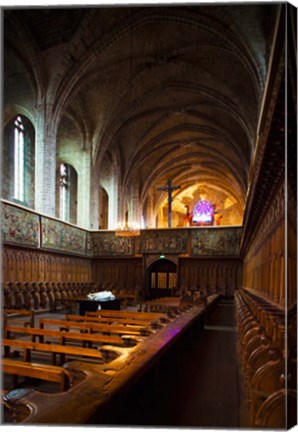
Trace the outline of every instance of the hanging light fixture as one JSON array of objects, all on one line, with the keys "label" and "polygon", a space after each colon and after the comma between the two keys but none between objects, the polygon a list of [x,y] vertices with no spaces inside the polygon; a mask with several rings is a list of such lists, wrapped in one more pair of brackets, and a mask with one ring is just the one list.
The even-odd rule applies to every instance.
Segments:
[{"label": "hanging light fixture", "polygon": [[140,229],[137,224],[132,224],[132,226],[129,226],[126,222],[125,224],[118,227],[115,231],[115,235],[119,237],[132,237],[139,236],[140,234]]}]

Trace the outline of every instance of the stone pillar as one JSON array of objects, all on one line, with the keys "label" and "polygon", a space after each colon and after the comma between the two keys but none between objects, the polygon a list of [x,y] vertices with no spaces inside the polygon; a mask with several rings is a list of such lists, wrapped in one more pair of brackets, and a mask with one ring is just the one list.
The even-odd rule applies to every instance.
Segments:
[{"label": "stone pillar", "polygon": [[53,124],[47,119],[44,107],[40,107],[37,119],[36,126],[35,170],[35,210],[39,212],[44,213],[50,216],[55,216],[56,183],[56,130]]},{"label": "stone pillar", "polygon": [[160,228],[165,227],[167,226],[165,222],[164,221],[164,217],[163,208],[161,205],[158,211],[158,222],[157,227]]},{"label": "stone pillar", "polygon": [[154,209],[153,194],[151,193],[147,198],[147,207],[146,222],[146,226],[149,228],[155,228],[156,221],[155,218],[154,213]]},{"label": "stone pillar", "polygon": [[109,197],[109,210],[108,215],[109,213],[108,222],[108,229],[113,229],[117,228],[118,222],[118,190],[119,192],[118,185],[116,179],[113,179],[111,186]]},{"label": "stone pillar", "polygon": [[133,226],[135,225],[140,226],[141,219],[140,215],[139,198],[139,185],[137,180],[135,179],[136,180],[132,182],[130,186],[129,198],[128,207],[128,224],[129,226]]},{"label": "stone pillar", "polygon": [[91,187],[90,196],[90,229],[97,229],[99,225],[99,216],[100,212],[99,205],[99,172],[98,167],[92,169],[92,173],[90,177],[90,189]]},{"label": "stone pillar", "polygon": [[119,190],[120,192],[119,181],[119,171],[116,162],[114,161],[112,165],[112,172],[109,190],[108,192],[109,196],[109,200],[108,223],[108,229],[112,230],[117,228],[118,222],[119,200],[120,202]]},{"label": "stone pillar", "polygon": [[[94,222],[91,223],[91,155],[89,151],[86,151],[81,154],[81,171],[78,177],[78,191],[77,214],[77,224],[81,227],[86,229],[90,229]],[[98,224],[94,226],[94,229],[98,228]],[[97,190],[98,193],[98,187]]]}]

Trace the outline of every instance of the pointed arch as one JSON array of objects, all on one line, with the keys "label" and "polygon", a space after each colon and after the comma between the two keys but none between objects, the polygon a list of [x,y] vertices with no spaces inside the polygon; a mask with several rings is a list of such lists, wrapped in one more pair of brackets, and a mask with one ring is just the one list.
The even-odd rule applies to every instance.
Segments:
[{"label": "pointed arch", "polygon": [[59,166],[57,172],[57,191],[58,191],[56,199],[57,216],[64,221],[69,222],[75,224],[77,223],[77,205],[78,183],[78,178],[76,170],[74,169],[72,165],[62,162]]},{"label": "pointed arch", "polygon": [[6,199],[34,209],[35,195],[35,130],[33,125],[27,117],[18,113],[8,122],[4,129],[4,142],[3,151],[2,170],[3,174],[2,181],[2,196]]}]

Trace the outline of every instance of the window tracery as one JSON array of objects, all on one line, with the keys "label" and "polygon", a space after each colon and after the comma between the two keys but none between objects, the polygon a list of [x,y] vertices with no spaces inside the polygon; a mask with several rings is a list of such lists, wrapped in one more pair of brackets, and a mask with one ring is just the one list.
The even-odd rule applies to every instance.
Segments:
[{"label": "window tracery", "polygon": [[194,208],[192,222],[196,224],[205,225],[205,224],[210,225],[208,224],[212,225],[214,220],[214,205],[208,200],[201,200],[199,201],[198,201]]}]

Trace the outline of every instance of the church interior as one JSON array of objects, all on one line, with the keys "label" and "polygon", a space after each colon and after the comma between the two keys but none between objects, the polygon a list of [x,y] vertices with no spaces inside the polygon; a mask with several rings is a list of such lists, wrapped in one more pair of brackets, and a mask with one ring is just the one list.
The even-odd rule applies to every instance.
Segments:
[{"label": "church interior", "polygon": [[2,53],[3,69],[1,175],[1,227],[2,249],[1,308],[2,312],[1,401],[1,423],[8,425],[94,425],[258,429],[288,429],[296,424],[297,400],[296,240],[297,222],[297,9],[288,2],[242,3],[87,6],[6,7],[1,9],[3,34]]}]

